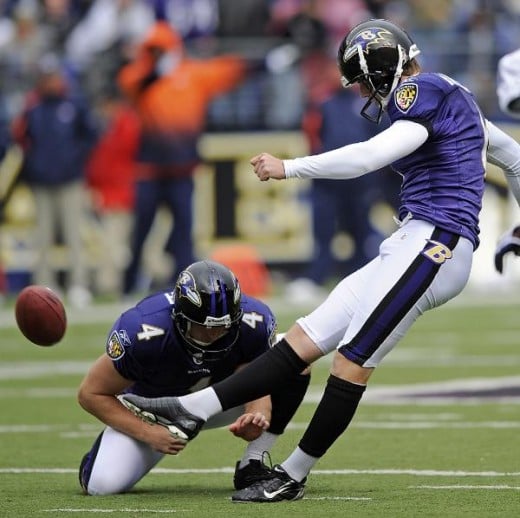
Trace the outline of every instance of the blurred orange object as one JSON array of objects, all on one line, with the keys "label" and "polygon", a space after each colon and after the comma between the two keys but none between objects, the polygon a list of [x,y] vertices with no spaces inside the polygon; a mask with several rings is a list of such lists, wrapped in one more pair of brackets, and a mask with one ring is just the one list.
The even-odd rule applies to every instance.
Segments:
[{"label": "blurred orange object", "polygon": [[253,246],[241,244],[221,246],[214,251],[211,257],[214,260],[223,264],[232,270],[235,274],[239,281],[242,291],[248,295],[256,297],[263,297],[269,295],[271,287],[271,281],[269,271],[256,250]]}]

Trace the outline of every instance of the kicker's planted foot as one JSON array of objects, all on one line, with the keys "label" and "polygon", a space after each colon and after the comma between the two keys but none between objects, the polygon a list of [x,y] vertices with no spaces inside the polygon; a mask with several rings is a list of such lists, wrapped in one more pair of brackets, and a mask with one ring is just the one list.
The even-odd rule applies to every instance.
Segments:
[{"label": "kicker's planted foot", "polygon": [[232,496],[232,502],[277,502],[285,500],[290,501],[303,498],[306,479],[300,482],[293,480],[280,465],[275,465],[272,470],[272,478],[259,481],[246,488],[236,491]]},{"label": "kicker's planted foot", "polygon": [[[261,460],[251,459],[244,467],[240,468],[240,461],[237,461],[233,480],[235,490],[244,489],[258,482],[270,479],[276,476],[272,468],[268,466]],[[264,451],[264,455],[267,454],[268,453]]]}]

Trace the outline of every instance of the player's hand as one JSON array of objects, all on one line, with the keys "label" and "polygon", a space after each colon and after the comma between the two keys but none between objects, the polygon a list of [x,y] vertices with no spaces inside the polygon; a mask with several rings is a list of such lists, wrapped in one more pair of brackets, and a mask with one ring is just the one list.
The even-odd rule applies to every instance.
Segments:
[{"label": "player's hand", "polygon": [[237,437],[239,437],[249,442],[254,440],[260,436],[263,431],[268,429],[270,424],[262,412],[256,412],[254,413],[246,413],[241,416],[233,423],[228,428],[230,432]]},{"label": "player's hand", "polygon": [[176,455],[186,447],[187,441],[174,436],[167,428],[161,425],[154,424],[150,424],[147,433],[146,442],[155,450],[165,454]]},{"label": "player's hand", "polygon": [[254,172],[261,181],[266,181],[271,178],[280,180],[281,179],[286,179],[283,161],[267,153],[262,153],[250,159],[250,162],[254,169]]},{"label": "player's hand", "polygon": [[517,226],[512,230],[503,235],[499,241],[496,248],[494,260],[496,269],[499,273],[503,273],[503,259],[506,254],[511,252],[518,256],[520,255],[520,226]]}]

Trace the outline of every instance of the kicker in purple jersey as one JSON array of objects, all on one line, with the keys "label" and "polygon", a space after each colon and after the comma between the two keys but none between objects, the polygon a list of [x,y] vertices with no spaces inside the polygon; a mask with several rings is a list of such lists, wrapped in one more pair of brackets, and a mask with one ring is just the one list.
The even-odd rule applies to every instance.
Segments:
[{"label": "kicker in purple jersey", "polygon": [[269,348],[276,332],[276,320],[268,306],[256,299],[242,294],[241,305],[244,313],[240,326],[239,338],[229,353],[222,359],[214,361],[199,361],[187,352],[172,318],[173,302],[173,294],[169,292],[162,292],[145,298],[134,307],[123,313],[113,326],[107,339],[106,352],[113,361],[116,369],[123,377],[136,381],[130,391],[147,397],[170,396],[180,396],[205,387],[227,377],[235,371],[238,366],[251,361]]},{"label": "kicker in purple jersey", "polygon": [[427,141],[415,152],[393,163],[394,169],[403,176],[399,216],[402,220],[409,213],[438,227],[468,238],[476,248],[479,243],[479,233],[478,220],[484,188],[485,165],[484,161],[487,136],[482,115],[472,94],[464,87],[447,76],[433,73],[421,73],[402,82],[394,92],[388,106],[388,114],[392,123],[398,120],[411,120],[425,125],[429,134]]}]

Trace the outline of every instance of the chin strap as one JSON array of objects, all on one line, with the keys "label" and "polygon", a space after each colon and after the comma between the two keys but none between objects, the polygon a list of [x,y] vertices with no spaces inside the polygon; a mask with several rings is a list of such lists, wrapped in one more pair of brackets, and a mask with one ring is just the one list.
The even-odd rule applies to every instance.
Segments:
[{"label": "chin strap", "polygon": [[[379,125],[380,120],[381,120],[384,109],[383,104],[377,96],[375,91],[369,98],[363,107],[360,113],[366,119]],[[373,115],[369,114],[369,109],[374,105],[372,104],[377,104],[377,112]]]}]

